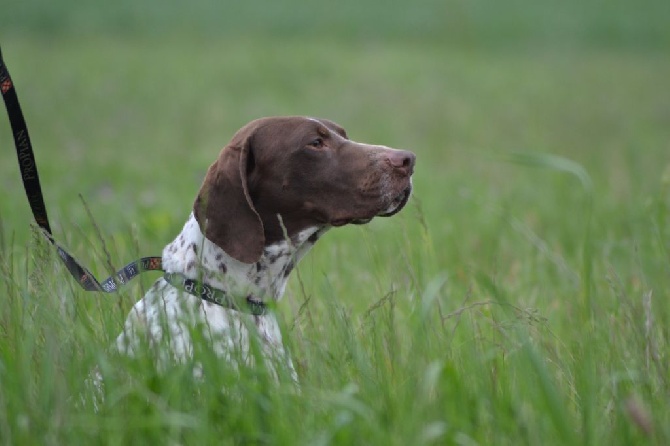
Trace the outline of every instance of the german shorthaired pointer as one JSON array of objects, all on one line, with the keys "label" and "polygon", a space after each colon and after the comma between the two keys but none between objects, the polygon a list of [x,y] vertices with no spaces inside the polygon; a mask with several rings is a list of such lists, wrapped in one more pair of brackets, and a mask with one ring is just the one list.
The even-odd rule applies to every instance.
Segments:
[{"label": "german shorthaired pointer", "polygon": [[[152,347],[160,367],[171,361],[182,361],[192,356],[194,329],[205,339],[216,354],[235,365],[240,359],[252,364],[250,337],[257,335],[263,356],[274,374],[278,363],[297,381],[290,358],[284,351],[281,335],[275,316],[264,308],[264,303],[278,300],[282,297],[289,274],[301,258],[328,229],[349,224],[364,224],[377,216],[388,217],[400,211],[409,199],[415,158],[413,153],[380,146],[363,144],[350,140],[342,127],[328,120],[302,117],[271,117],[253,121],[238,131],[209,168],[186,224],[175,240],[164,248],[162,255],[163,267],[167,272],[131,310],[122,333],[117,339],[117,348],[124,353],[137,356],[143,347]],[[228,299],[228,305],[216,305],[217,299]],[[206,299],[202,294],[219,294]]]}]

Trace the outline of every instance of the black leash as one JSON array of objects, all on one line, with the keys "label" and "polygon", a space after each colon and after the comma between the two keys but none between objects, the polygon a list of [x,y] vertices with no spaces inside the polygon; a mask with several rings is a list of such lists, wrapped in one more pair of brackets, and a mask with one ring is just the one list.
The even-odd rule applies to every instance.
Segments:
[{"label": "black leash", "polygon": [[[91,272],[54,241],[48,218],[38,174],[34,154],[27,127],[12,80],[6,66],[0,48],[0,89],[7,111],[15,143],[18,161],[24,187],[35,221],[48,239],[55,247],[60,258],[70,273],[85,291],[101,291],[107,293],[117,292],[119,288],[145,271],[162,271],[162,257],[145,257],[132,262],[101,282],[97,280]],[[176,273],[165,273],[164,278],[168,283],[202,299],[230,309],[241,310],[233,298],[223,291],[211,287],[201,282],[186,278]],[[266,313],[266,305],[248,296],[245,300],[248,313],[255,315],[261,315]]]},{"label": "black leash", "polygon": [[162,271],[162,257],[146,257],[130,263],[100,283],[89,270],[83,266],[72,256],[54,241],[46,210],[34,155],[26,123],[21,110],[17,95],[0,50],[0,88],[7,111],[14,138],[19,166],[24,187],[35,221],[48,239],[55,247],[59,256],[72,276],[76,279],[82,288],[87,291],[100,291],[108,293],[116,292],[119,286],[123,285],[144,271],[158,270]]}]

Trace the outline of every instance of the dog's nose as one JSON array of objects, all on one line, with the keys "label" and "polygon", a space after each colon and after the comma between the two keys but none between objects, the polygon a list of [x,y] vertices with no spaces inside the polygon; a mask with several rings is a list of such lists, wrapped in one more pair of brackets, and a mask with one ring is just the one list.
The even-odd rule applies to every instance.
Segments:
[{"label": "dog's nose", "polygon": [[406,175],[411,175],[413,172],[416,157],[414,153],[408,151],[400,150],[393,150],[387,154],[386,159],[389,164],[398,171]]}]

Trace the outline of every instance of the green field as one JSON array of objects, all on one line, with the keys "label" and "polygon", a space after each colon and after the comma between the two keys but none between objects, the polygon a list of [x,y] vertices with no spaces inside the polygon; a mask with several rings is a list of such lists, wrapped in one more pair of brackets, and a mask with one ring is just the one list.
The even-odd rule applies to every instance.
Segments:
[{"label": "green field", "polygon": [[[109,350],[130,308],[158,275],[151,272],[116,296],[80,292],[46,243],[33,233],[4,108],[0,113],[0,438],[1,444],[321,444],[592,445],[670,444],[670,8],[667,1],[443,1],[243,2],[122,0],[98,5],[80,0],[10,0],[0,15],[0,45],[13,77],[31,133],[50,215],[57,239],[101,277],[139,256],[155,255],[181,231],[207,167],[236,130],[250,120],[266,115],[295,114],[326,117],[342,124],[353,139],[413,150],[417,155],[414,197],[397,217],[330,231],[302,262],[277,310],[301,380],[301,390],[269,383],[261,367],[235,374],[205,350],[197,353],[207,379],[194,382],[188,363],[158,374],[148,358],[122,359]],[[86,374],[98,364],[105,378],[107,397],[97,412],[81,402]]]}]

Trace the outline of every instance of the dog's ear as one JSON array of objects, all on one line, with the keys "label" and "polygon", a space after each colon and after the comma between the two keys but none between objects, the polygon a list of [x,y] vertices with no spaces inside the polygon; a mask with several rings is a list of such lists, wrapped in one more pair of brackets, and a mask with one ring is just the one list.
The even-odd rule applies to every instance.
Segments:
[{"label": "dog's ear", "polygon": [[194,214],[205,236],[232,257],[244,263],[254,263],[261,257],[265,242],[263,223],[250,197],[247,173],[254,161],[251,146],[253,131],[238,132],[229,145],[222,150],[217,160],[210,166],[194,204]]}]

